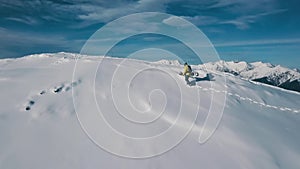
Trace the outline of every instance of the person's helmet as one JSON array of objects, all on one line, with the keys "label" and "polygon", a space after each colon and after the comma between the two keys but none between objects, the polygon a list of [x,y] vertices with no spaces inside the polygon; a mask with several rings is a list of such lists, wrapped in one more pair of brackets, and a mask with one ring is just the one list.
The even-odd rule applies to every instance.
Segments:
[{"label": "person's helmet", "polygon": [[187,62],[185,62],[184,65],[187,65]]}]

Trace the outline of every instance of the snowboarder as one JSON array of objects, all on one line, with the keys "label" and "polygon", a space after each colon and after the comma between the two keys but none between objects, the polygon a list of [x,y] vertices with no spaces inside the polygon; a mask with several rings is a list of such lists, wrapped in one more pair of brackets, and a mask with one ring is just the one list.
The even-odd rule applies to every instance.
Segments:
[{"label": "snowboarder", "polygon": [[187,64],[189,63],[185,63],[184,65],[184,69],[183,74],[185,76],[185,80],[188,85],[190,84],[189,77],[191,76],[192,72],[191,66],[189,65]]}]

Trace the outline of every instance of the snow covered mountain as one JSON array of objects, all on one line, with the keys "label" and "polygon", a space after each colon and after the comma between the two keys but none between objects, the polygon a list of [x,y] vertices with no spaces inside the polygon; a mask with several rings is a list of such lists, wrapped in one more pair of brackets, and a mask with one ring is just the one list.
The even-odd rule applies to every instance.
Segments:
[{"label": "snow covered mountain", "polygon": [[231,61],[227,62],[223,61],[218,61],[220,62],[211,63],[207,63],[203,65],[199,65],[204,69],[208,69],[232,74],[236,76],[254,81],[260,82],[271,85],[286,89],[300,92],[300,73],[296,70],[292,70],[278,65],[276,66],[273,65],[268,63],[257,62],[251,63],[243,62],[235,62]]},{"label": "snow covered mountain", "polygon": [[[138,60],[90,56],[67,53],[33,55],[15,59],[0,59],[0,85],[1,91],[0,100],[0,169],[34,169],[47,168],[64,169],[121,168],[125,169],[140,168],[148,169],[161,168],[180,169],[184,168],[195,169],[203,168],[218,169],[226,168],[237,169],[243,168],[254,169],[262,168],[267,169],[281,168],[300,169],[300,120],[299,93],[268,86],[246,80],[227,74],[218,73],[209,70],[210,78],[201,77],[193,80],[193,86],[186,86],[183,77],[177,74],[184,68],[174,61],[168,62],[164,61],[154,63]],[[176,138],[182,140],[163,153],[153,157],[139,159],[129,158],[123,158],[124,154],[133,155],[155,154],[165,147],[169,147]],[[239,66],[234,70],[240,74],[251,67],[251,64],[239,63],[245,67]],[[110,133],[110,128],[105,128],[108,124],[116,131],[123,134],[122,138]],[[215,131],[206,141],[199,143],[199,139],[202,135],[209,136],[210,131]],[[223,107],[223,113],[219,122],[218,107]],[[201,67],[195,67],[196,71],[204,73]],[[135,143],[127,140],[132,138],[138,138]],[[140,145],[138,143],[149,140],[149,143]],[[213,125],[216,121],[219,125],[215,129]],[[194,112],[198,113],[194,120]],[[224,76],[227,80],[224,85]]]}]

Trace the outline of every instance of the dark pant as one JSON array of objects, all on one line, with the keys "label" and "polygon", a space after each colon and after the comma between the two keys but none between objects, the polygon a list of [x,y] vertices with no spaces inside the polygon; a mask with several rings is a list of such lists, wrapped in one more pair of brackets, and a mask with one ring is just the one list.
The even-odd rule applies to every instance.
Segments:
[{"label": "dark pant", "polygon": [[189,75],[185,75],[185,80],[188,85],[190,83],[189,79]]}]

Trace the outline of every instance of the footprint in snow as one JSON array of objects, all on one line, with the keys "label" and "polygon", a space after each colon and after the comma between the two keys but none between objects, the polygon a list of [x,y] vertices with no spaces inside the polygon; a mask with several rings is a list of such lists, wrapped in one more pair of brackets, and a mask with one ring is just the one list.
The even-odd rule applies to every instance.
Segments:
[{"label": "footprint in snow", "polygon": [[35,101],[31,100],[30,100],[27,105],[25,109],[27,111],[31,110],[31,105],[32,107],[35,103]]},{"label": "footprint in snow", "polygon": [[59,94],[61,93],[70,91],[73,87],[75,87],[81,83],[81,82],[80,78],[79,80],[69,83],[63,83],[60,85],[44,90],[41,91],[36,95],[32,97],[29,97],[32,99],[29,99],[25,105],[25,109],[26,111],[30,111],[36,102],[39,98],[40,97],[52,94]]}]

